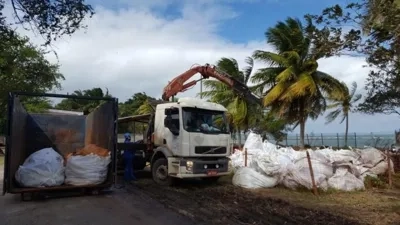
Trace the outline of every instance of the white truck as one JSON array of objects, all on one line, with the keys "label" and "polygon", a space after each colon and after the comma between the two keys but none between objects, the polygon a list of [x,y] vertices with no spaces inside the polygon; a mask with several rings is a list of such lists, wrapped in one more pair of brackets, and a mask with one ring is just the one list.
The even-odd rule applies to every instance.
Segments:
[{"label": "white truck", "polygon": [[163,101],[155,103],[154,112],[150,114],[119,118],[119,123],[129,122],[142,123],[147,123],[147,129],[142,141],[126,144],[118,142],[118,149],[136,150],[134,165],[135,169],[145,168],[146,162],[150,162],[152,176],[155,182],[161,185],[171,185],[176,178],[200,178],[210,181],[217,181],[219,177],[229,175],[231,171],[228,157],[233,149],[226,113],[227,109],[222,105],[193,98],[181,98],[178,102],[168,101],[170,98],[196,84],[199,80],[184,84],[197,73],[201,73],[203,79],[214,77],[227,85],[243,96],[254,102],[261,104],[261,100],[250,92],[247,87],[227,74],[217,71],[215,67],[207,65],[194,67],[173,79],[164,89],[162,97]]},{"label": "white truck", "polygon": [[135,164],[146,165],[142,162],[150,162],[152,175],[155,182],[161,185],[171,185],[176,178],[200,178],[210,181],[217,181],[220,176],[229,175],[231,170],[228,156],[230,155],[232,147],[231,138],[226,116],[226,108],[221,105],[193,98],[183,98],[176,102],[172,102],[157,104],[153,114],[119,118],[120,123],[131,121],[148,123],[144,143],[123,144],[119,144],[121,149],[133,149],[137,151]]}]

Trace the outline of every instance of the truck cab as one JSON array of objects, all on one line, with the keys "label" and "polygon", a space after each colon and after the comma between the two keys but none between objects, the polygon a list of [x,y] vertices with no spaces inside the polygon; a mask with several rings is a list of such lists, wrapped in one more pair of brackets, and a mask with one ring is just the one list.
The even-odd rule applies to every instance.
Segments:
[{"label": "truck cab", "polygon": [[153,153],[151,160],[151,167],[153,179],[158,183],[164,185],[170,185],[175,178],[200,178],[215,181],[221,176],[230,174],[229,161],[229,157],[231,150],[231,136],[226,115],[227,109],[219,104],[204,101],[200,99],[190,98],[182,98],[177,102],[170,102],[157,105],[155,110],[154,119],[154,130],[151,138],[154,146]]}]

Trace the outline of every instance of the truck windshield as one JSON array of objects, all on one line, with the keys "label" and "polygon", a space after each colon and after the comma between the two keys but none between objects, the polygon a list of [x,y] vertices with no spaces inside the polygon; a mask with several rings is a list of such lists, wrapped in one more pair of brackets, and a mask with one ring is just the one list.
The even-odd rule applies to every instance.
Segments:
[{"label": "truck windshield", "polygon": [[184,129],[189,132],[217,133],[229,133],[229,131],[226,117],[224,112],[220,111],[216,111],[200,109],[196,108],[189,108],[185,107],[182,109],[183,113],[183,121]]}]

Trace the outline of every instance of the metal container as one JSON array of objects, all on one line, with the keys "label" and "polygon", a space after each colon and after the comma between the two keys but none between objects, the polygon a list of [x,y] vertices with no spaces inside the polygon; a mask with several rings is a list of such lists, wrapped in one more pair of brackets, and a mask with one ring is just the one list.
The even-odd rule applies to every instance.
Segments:
[{"label": "metal container", "polygon": [[[53,94],[40,94],[15,92],[9,93],[8,114],[8,124],[6,140],[3,193],[26,193],[35,192],[72,190],[81,188],[94,188],[98,189],[105,188],[112,186],[115,180],[117,133],[117,124],[118,102],[117,98],[100,98]],[[100,147],[110,150],[111,154],[111,161],[107,178],[105,182],[99,185],[83,186],[75,186],[63,185],[54,187],[32,188],[28,188],[19,186],[14,177],[16,172],[28,156],[34,152],[44,148],[51,147],[64,156],[88,144],[95,144]],[[41,97],[66,98],[92,100],[97,100],[102,103],[88,115],[76,114],[45,112],[47,113],[28,113],[19,99],[22,97]]]}]

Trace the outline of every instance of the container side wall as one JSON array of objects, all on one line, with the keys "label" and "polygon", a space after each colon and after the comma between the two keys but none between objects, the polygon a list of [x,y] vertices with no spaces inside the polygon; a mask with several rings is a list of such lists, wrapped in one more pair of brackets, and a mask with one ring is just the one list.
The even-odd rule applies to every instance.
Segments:
[{"label": "container side wall", "polygon": [[27,119],[29,116],[22,104],[17,97],[14,97],[13,103],[11,119],[10,137],[10,142],[6,144],[9,145],[8,153],[9,165],[9,169],[7,170],[8,174],[8,183],[7,185],[11,193],[13,189],[16,188],[15,183],[15,174],[19,167],[19,165],[22,165],[25,160],[27,156],[26,149],[27,144],[26,139],[26,135]]},{"label": "container side wall", "polygon": [[114,128],[115,124],[114,111],[114,102],[106,102],[101,105],[95,110],[88,115],[86,119],[86,126],[85,145],[91,144],[95,144],[100,147],[107,149],[112,150],[114,145]]}]

